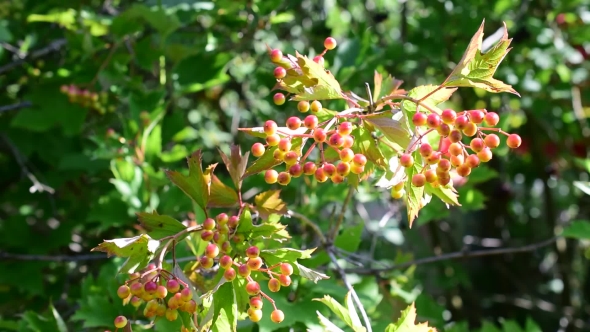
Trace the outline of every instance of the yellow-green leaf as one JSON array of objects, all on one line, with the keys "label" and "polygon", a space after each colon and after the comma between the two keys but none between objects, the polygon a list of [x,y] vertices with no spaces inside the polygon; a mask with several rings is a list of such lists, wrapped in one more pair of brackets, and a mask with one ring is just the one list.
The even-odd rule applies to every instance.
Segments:
[{"label": "yellow-green leaf", "polygon": [[188,196],[203,209],[206,209],[209,197],[209,192],[210,176],[208,177],[204,174],[201,163],[202,158],[200,149],[188,158],[189,172],[188,177],[176,171],[165,171],[168,178]]},{"label": "yellow-green leaf", "polygon": [[302,71],[304,78],[314,83],[313,85],[306,85],[302,84],[302,88],[298,94],[291,99],[298,101],[302,100],[313,100],[318,99],[322,100],[329,99],[343,99],[342,92],[339,83],[331,73],[323,68],[321,65],[306,57],[296,52],[297,61]]},{"label": "yellow-green leaf", "polygon": [[208,205],[208,207],[231,207],[237,204],[238,200],[238,196],[237,191],[223,183],[216,175],[212,175],[212,179],[210,189],[210,195]]},{"label": "yellow-green leaf", "polygon": [[155,239],[160,239],[169,236],[174,235],[182,231],[186,228],[181,222],[169,216],[165,215],[160,215],[154,210],[153,213],[141,212],[137,213],[138,219],[142,227],[148,232],[151,237]]},{"label": "yellow-green leaf", "polygon": [[391,324],[386,327],[385,332],[438,332],[435,328],[428,326],[428,323],[421,323],[417,324],[415,323],[417,316],[415,305],[415,303],[413,303],[402,312],[401,316],[395,324]]},{"label": "yellow-green leaf", "polygon": [[280,190],[270,190],[259,194],[255,198],[255,204],[256,208],[262,219],[266,219],[272,214],[285,214],[287,211],[287,204],[281,200],[280,195]]}]

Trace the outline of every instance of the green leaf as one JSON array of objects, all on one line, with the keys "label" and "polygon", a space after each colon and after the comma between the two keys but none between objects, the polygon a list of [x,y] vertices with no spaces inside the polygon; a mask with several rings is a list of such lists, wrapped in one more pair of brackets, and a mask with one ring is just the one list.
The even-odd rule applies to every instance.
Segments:
[{"label": "green leaf", "polygon": [[322,273],[313,270],[306,267],[302,265],[297,262],[293,263],[298,271],[297,274],[302,277],[312,281],[316,283],[321,280],[327,279],[331,278],[330,277]]},{"label": "green leaf", "polygon": [[416,325],[415,322],[417,316],[416,311],[415,304],[413,303],[402,312],[401,316],[395,324],[391,324],[386,327],[385,332],[436,332],[436,328],[429,327],[427,323],[421,323]]},{"label": "green leaf", "polygon": [[420,209],[424,206],[423,201],[425,187],[417,187],[412,184],[412,176],[420,172],[422,168],[421,163],[422,165],[422,160],[420,155],[416,152],[413,153],[414,161],[414,165],[405,169],[406,174],[407,178],[405,185],[407,210],[409,226],[411,228],[413,222],[418,215]]},{"label": "green leaf", "polygon": [[397,91],[403,82],[399,80],[397,80],[389,74],[384,78],[382,74],[375,70],[374,75],[374,84],[373,99],[375,103],[382,97],[387,96]]},{"label": "green leaf", "polygon": [[105,252],[110,256],[115,255],[119,257],[128,257],[127,261],[123,264],[118,273],[132,273],[138,269],[145,267],[153,257],[160,245],[160,241],[155,240],[146,234],[142,234],[131,238],[122,238],[110,240],[106,240],[98,246],[90,250],[95,251]]},{"label": "green leaf", "polygon": [[238,203],[238,193],[232,188],[226,185],[216,176],[212,174],[212,179],[210,187],[210,195],[208,205],[208,207],[232,207]]},{"label": "green leaf", "polygon": [[353,322],[349,314],[349,310],[339,303],[333,298],[330,296],[326,295],[322,298],[317,298],[312,300],[316,301],[320,301],[330,308],[331,311],[342,320],[345,324],[357,331],[353,326]]},{"label": "green leaf", "polygon": [[255,202],[256,209],[262,219],[267,219],[272,214],[278,214],[282,215],[286,214],[287,210],[287,204],[281,200],[280,195],[280,190],[270,190],[265,192],[264,192],[257,195],[254,200]]},{"label": "green leaf", "polygon": [[504,33],[501,39],[489,50],[485,53],[481,52],[483,37],[484,20],[475,34],[472,38],[461,60],[448,77],[443,84],[446,87],[469,87],[480,88],[493,93],[508,92],[520,96],[511,86],[493,78],[498,66],[510,50],[509,45],[513,39],[508,39],[507,28],[504,22]]},{"label": "green leaf", "polygon": [[265,261],[269,265],[273,265],[282,262],[295,263],[299,259],[306,259],[311,258],[311,254],[316,250],[316,248],[304,250],[300,250],[289,248],[282,248],[278,249],[265,249],[261,250],[260,255]]},{"label": "green leaf", "polygon": [[261,238],[271,238],[276,241],[281,242],[291,237],[288,234],[285,230],[286,226],[271,220],[270,219],[258,225],[253,225],[250,211],[246,208],[241,214],[239,224],[236,233],[245,235],[246,240]]},{"label": "green leaf", "polygon": [[324,331],[327,332],[344,332],[343,330],[339,328],[335,325],[328,319],[324,316],[318,311],[317,314],[320,321],[320,324],[324,327]]},{"label": "green leaf", "polygon": [[306,85],[305,88],[299,89],[298,94],[290,99],[295,101],[308,100],[343,99],[341,88],[338,82],[330,72],[324,69],[321,65],[306,57],[296,52],[297,61],[303,74],[304,78],[313,81],[313,86]]},{"label": "green leaf", "polygon": [[353,301],[351,292],[349,291],[346,296],[345,300],[345,304],[348,311],[348,313],[352,323],[353,324],[349,326],[356,332],[365,332],[366,328],[363,326],[357,313]]},{"label": "green leaf", "polygon": [[203,172],[202,165],[201,166],[202,158],[201,151],[199,150],[188,158],[189,175],[185,176],[176,171],[167,170],[166,174],[170,180],[203,209],[206,209],[209,198],[209,191],[210,179],[207,179]]},{"label": "green leaf", "polygon": [[450,186],[449,187],[441,186],[433,187],[431,183],[427,183],[425,187],[426,193],[437,196],[444,202],[448,204],[453,205],[462,206],[458,201],[458,197],[457,192],[454,187]]},{"label": "green leaf", "polygon": [[56,327],[58,332],[67,332],[68,330],[66,325],[63,319],[59,313],[54,306],[52,302],[51,301],[49,307],[51,311],[56,323]]},{"label": "green leaf", "polygon": [[152,238],[157,240],[169,236],[174,235],[182,231],[186,228],[182,223],[175,219],[169,216],[165,215],[160,215],[155,211],[151,212],[153,213],[141,212],[137,213],[138,219],[141,225],[148,233]]},{"label": "green leaf", "polygon": [[[435,105],[437,105],[448,100],[457,89],[458,88],[441,88],[434,93],[432,92],[440,87],[436,85],[421,85],[423,86],[418,86],[410,90],[407,94],[407,96],[417,100],[429,95],[426,99],[420,102],[421,105],[425,105],[439,114],[443,112]],[[417,104],[408,100],[403,100],[401,103],[401,109],[405,117],[406,125],[409,129],[414,130],[414,126],[411,120],[416,112]],[[422,106],[417,109],[421,112],[430,113],[430,110]]]},{"label": "green leaf", "polygon": [[139,4],[135,4],[131,7],[119,15],[113,20],[112,28],[120,37],[133,31],[125,27],[125,26],[137,21],[145,21],[165,37],[177,29],[182,25],[175,13],[171,12],[166,12],[161,9],[151,9],[144,5]]},{"label": "green leaf", "polygon": [[274,158],[274,152],[277,148],[276,146],[266,150],[264,154],[258,159],[249,167],[247,169],[243,177],[251,176],[250,175],[259,173],[267,170],[273,168],[273,167],[282,163],[282,161],[279,161]]},{"label": "green leaf", "polygon": [[230,148],[230,155],[229,159],[228,156],[220,150],[219,151],[223,161],[234,183],[235,187],[239,190],[241,187],[241,181],[246,169],[248,161],[249,153],[248,151],[243,157],[241,154],[239,145],[232,145]]},{"label": "green leaf", "polygon": [[250,297],[246,290],[246,285],[247,281],[243,278],[237,278],[232,281],[235,296],[235,300],[237,307],[238,312],[245,312],[249,307],[249,301]]},{"label": "green leaf", "polygon": [[214,294],[214,314],[212,330],[221,332],[232,331],[236,331],[237,327],[237,320],[238,316],[237,305],[235,299],[233,284],[230,282],[224,282]]},{"label": "green leaf", "polygon": [[[392,142],[398,145],[403,147],[407,146],[410,142],[411,137],[411,133],[407,129],[403,127],[399,120],[394,120],[392,115],[389,111],[380,113],[368,115],[363,118],[366,121],[370,123],[382,132],[384,136]],[[372,145],[376,148],[376,143]]]},{"label": "green leaf", "polygon": [[565,227],[562,233],[562,236],[570,238],[581,239],[590,239],[590,221],[584,220],[579,220],[577,221],[573,221],[569,226]]},{"label": "green leaf", "polygon": [[573,183],[575,187],[576,187],[586,194],[589,195],[590,195],[590,182],[574,181]]},{"label": "green leaf", "polygon": [[382,168],[386,166],[387,162],[384,157],[377,145],[369,130],[365,129],[364,126],[362,127],[355,128],[351,134],[355,137],[354,147],[353,150],[358,151],[365,155],[368,160]]}]

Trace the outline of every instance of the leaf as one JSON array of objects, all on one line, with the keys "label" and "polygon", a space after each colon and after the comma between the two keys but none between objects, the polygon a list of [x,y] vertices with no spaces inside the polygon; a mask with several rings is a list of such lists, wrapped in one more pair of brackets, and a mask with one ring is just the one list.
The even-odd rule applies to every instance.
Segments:
[{"label": "leaf", "polygon": [[285,230],[286,226],[281,224],[277,222],[273,222],[269,221],[255,226],[252,222],[252,218],[249,209],[246,208],[241,214],[239,224],[237,228],[236,233],[245,235],[246,240],[249,240],[259,238],[271,238],[276,241],[281,242],[291,237],[288,234]]},{"label": "leaf", "polygon": [[324,331],[327,332],[344,332],[343,330],[339,328],[335,325],[318,311],[316,311],[317,314],[320,321],[320,324],[324,327]]},{"label": "leaf", "polygon": [[562,236],[570,238],[581,239],[590,239],[590,221],[584,220],[579,220],[577,221],[573,221],[569,226],[565,227],[562,233]]},{"label": "leaf", "polygon": [[358,151],[365,155],[367,159],[380,167],[386,167],[386,161],[383,155],[375,142],[375,139],[371,135],[370,131],[364,127],[355,128],[351,134],[355,139],[353,150]]},{"label": "leaf", "polygon": [[238,193],[232,188],[226,185],[216,176],[212,175],[212,179],[210,189],[210,195],[208,205],[208,207],[232,207],[238,203]]},{"label": "leaf", "polygon": [[294,264],[298,271],[298,275],[302,277],[312,281],[316,283],[320,280],[329,279],[330,277],[322,273],[313,270],[306,267],[302,265],[297,262],[294,263]]},{"label": "leaf", "polygon": [[201,151],[199,150],[188,158],[189,175],[185,176],[178,172],[167,170],[166,174],[170,180],[203,209],[206,209],[209,197],[209,190],[210,180],[208,181],[203,172],[202,165],[201,166],[202,158]]},{"label": "leaf", "polygon": [[138,219],[141,225],[148,233],[153,239],[160,239],[169,236],[174,235],[182,231],[186,228],[182,223],[175,219],[169,216],[165,215],[159,215],[154,209],[153,213],[141,212],[137,213]]},{"label": "leaf", "polygon": [[246,291],[246,279],[242,278],[237,278],[232,281],[235,297],[235,301],[237,305],[238,312],[245,312],[249,307],[249,300],[250,296]]},{"label": "leaf", "polygon": [[[440,87],[436,85],[421,85],[423,86],[418,86],[412,89],[408,92],[407,96],[417,100],[419,100],[428,95],[429,95],[426,99],[421,101],[420,105],[425,105],[440,115],[443,111],[435,106],[448,100],[457,89],[458,88],[441,88],[433,93],[431,93]],[[415,128],[411,120],[416,112],[417,103],[407,100],[403,100],[401,103],[401,109],[405,117],[406,125],[412,130]],[[420,106],[418,111],[423,112],[430,113],[430,110],[422,106]]]},{"label": "leaf", "polygon": [[106,240],[98,246],[90,250],[95,251],[106,252],[108,256],[115,255],[119,257],[128,257],[127,261],[123,264],[118,273],[132,273],[138,269],[145,267],[152,258],[160,245],[160,241],[155,240],[146,234],[142,234],[131,238],[122,238],[110,240]]},{"label": "leaf", "polygon": [[328,306],[332,312],[342,320],[345,324],[354,329],[353,326],[353,322],[349,314],[349,310],[335,300],[335,299],[328,295],[326,295],[322,298],[317,298],[312,300],[319,301]]},{"label": "leaf", "polygon": [[374,84],[373,99],[376,103],[381,97],[389,95],[396,92],[404,81],[397,80],[389,74],[387,74],[387,77],[383,78],[383,75],[376,70],[374,73]]},{"label": "leaf", "polygon": [[249,154],[247,151],[243,157],[241,154],[239,145],[232,145],[230,148],[230,158],[220,150],[219,151],[225,165],[232,179],[235,186],[239,191],[241,187],[241,182],[247,166]]},{"label": "leaf", "polygon": [[358,314],[355,309],[355,306],[352,299],[352,295],[350,291],[349,291],[346,296],[345,300],[345,304],[352,323],[351,328],[356,332],[362,332],[366,331],[366,329],[362,324],[358,315]]},{"label": "leaf", "polygon": [[405,186],[407,210],[409,227],[411,228],[413,222],[418,215],[419,211],[423,206],[422,198],[424,197],[424,187],[417,187],[412,184],[412,179],[413,175],[419,173],[421,170],[422,166],[417,166],[423,164],[420,155],[416,152],[413,153],[414,161],[414,165],[405,169],[406,175],[407,177]]},{"label": "leaf", "polygon": [[276,146],[266,150],[264,154],[258,159],[249,167],[247,169],[243,177],[245,177],[265,171],[272,168],[277,165],[281,164],[283,161],[276,160],[274,157],[274,152],[277,148]]},{"label": "leaf", "polygon": [[256,209],[262,219],[266,219],[272,214],[286,214],[287,210],[287,204],[280,199],[280,190],[271,190],[258,194],[255,198],[255,203]]},{"label": "leaf", "polygon": [[304,78],[311,80],[314,84],[312,86],[306,85],[291,100],[299,101],[304,100],[312,100],[341,99],[343,98],[341,88],[338,82],[330,72],[324,69],[321,65],[306,57],[296,52],[297,61],[303,73]]},{"label": "leaf", "polygon": [[434,327],[429,327],[427,323],[415,324],[416,316],[416,311],[415,304],[413,303],[402,312],[401,316],[395,324],[391,324],[386,327],[385,332],[435,332],[437,331]]},{"label": "leaf", "polygon": [[428,182],[425,187],[425,191],[430,194],[438,197],[447,204],[461,206],[461,205],[458,201],[458,196],[457,192],[453,186],[449,187],[439,186],[435,188]]},{"label": "leaf", "polygon": [[[381,113],[373,114],[365,116],[363,119],[370,123],[382,132],[384,136],[393,142],[401,146],[406,146],[410,143],[411,133],[407,129],[403,127],[399,120],[394,120],[390,112],[383,112]],[[373,146],[377,146],[374,143]]]},{"label": "leaf", "polygon": [[311,254],[316,250],[316,248],[304,250],[300,250],[289,248],[282,248],[278,249],[265,249],[261,250],[260,255],[265,261],[269,265],[273,265],[282,262],[295,263],[299,259],[307,259],[311,258]]},{"label": "leaf", "polygon": [[214,299],[213,304],[214,310],[214,314],[212,330],[222,332],[237,331],[237,320],[238,316],[237,305],[235,299],[233,285],[231,282],[224,282],[214,294]]},{"label": "leaf", "polygon": [[68,330],[66,325],[63,319],[59,313],[54,306],[52,302],[50,302],[50,306],[49,306],[51,310],[56,323],[56,325],[58,332],[67,332]]},{"label": "leaf", "polygon": [[574,181],[573,184],[576,187],[586,194],[589,195],[590,195],[590,182]]},{"label": "leaf", "polygon": [[520,96],[511,86],[493,78],[498,67],[511,48],[509,48],[512,39],[508,39],[507,28],[504,22],[504,33],[501,39],[489,50],[485,53],[481,52],[483,37],[484,20],[475,34],[472,38],[461,60],[448,77],[443,84],[446,87],[469,87],[480,88],[493,93],[508,92]]}]

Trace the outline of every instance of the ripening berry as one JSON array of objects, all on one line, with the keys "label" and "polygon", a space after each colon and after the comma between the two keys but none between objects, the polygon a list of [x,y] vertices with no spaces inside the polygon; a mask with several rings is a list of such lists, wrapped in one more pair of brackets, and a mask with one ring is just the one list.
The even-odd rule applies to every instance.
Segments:
[{"label": "ripening berry", "polygon": [[419,174],[414,174],[412,178],[412,184],[417,187],[421,187],[425,185],[426,181],[425,175],[421,173],[417,173]]},{"label": "ripening berry", "polygon": [[325,172],[323,167],[319,167],[321,168],[317,168],[314,174],[315,177],[318,182],[322,183],[328,180],[328,176]]},{"label": "ripening berry", "polygon": [[321,66],[324,67],[324,61],[325,61],[323,57],[319,55],[313,58],[313,61],[317,63]]},{"label": "ripening berry", "polygon": [[291,140],[288,138],[281,138],[279,142],[277,146],[278,146],[278,149],[285,153],[291,150]]},{"label": "ripening berry", "polygon": [[160,317],[166,316],[165,315],[165,314],[167,307],[165,304],[166,303],[159,303],[159,304],[156,310],[156,315]]},{"label": "ripening berry", "polygon": [[441,159],[442,154],[440,152],[436,151],[434,151],[431,155],[426,158],[426,160],[429,165],[433,165],[438,164]]},{"label": "ripening berry", "polygon": [[464,166],[465,165],[471,168],[474,168],[479,166],[480,162],[479,157],[478,159],[477,155],[471,154],[465,160]]},{"label": "ripening berry", "polygon": [[350,172],[358,175],[363,173],[365,168],[365,166],[361,166],[353,163],[352,165],[351,163],[351,168]]},{"label": "ripening berry", "polygon": [[314,131],[313,136],[315,141],[319,143],[325,142],[327,138],[327,135],[325,130],[321,128],[316,128]]},{"label": "ripening berry", "polygon": [[448,150],[451,155],[456,156],[461,155],[463,152],[463,147],[461,143],[453,143],[449,146],[449,150]]},{"label": "ripening berry", "polygon": [[266,135],[269,136],[275,134],[278,127],[278,126],[275,121],[269,120],[267,120],[264,125],[263,128]]},{"label": "ripening berry", "polygon": [[286,287],[290,286],[291,282],[291,279],[289,275],[281,274],[278,279],[279,279],[281,286]]},{"label": "ripening berry", "polygon": [[452,166],[449,160],[447,159],[441,159],[438,164],[438,167],[436,168],[439,168],[444,171],[448,171],[450,170]]},{"label": "ripening berry", "polygon": [[431,169],[429,169],[424,172],[424,174],[426,182],[431,183],[435,182],[438,178],[438,177],[435,170]]},{"label": "ripening berry", "polygon": [[259,257],[260,253],[260,249],[256,246],[251,246],[247,248],[245,252],[247,256],[247,257],[252,258]]},{"label": "ripening berry", "polygon": [[258,257],[253,257],[255,258],[249,258],[247,262],[247,264],[251,271],[255,271],[259,270],[262,266],[263,265],[263,261],[262,258]]},{"label": "ripening berry", "polygon": [[337,45],[337,41],[332,37],[327,37],[324,42],[324,47],[329,50],[333,50]]},{"label": "ripening berry", "polygon": [[402,180],[401,182],[398,183],[392,187],[392,190],[399,191],[403,189],[405,184]]},{"label": "ripening berry", "polygon": [[346,176],[349,174],[351,167],[349,163],[341,162],[336,166],[336,173],[342,176]]},{"label": "ripening berry", "polygon": [[[192,292],[190,288],[185,288],[179,293],[180,295],[180,299],[184,302],[186,302],[192,299]],[[177,296],[176,294],[175,296]]]},{"label": "ripening berry", "polygon": [[255,281],[249,281],[246,285],[246,290],[248,294],[252,296],[254,295],[258,295],[260,292],[260,285]]},{"label": "ripening berry", "polygon": [[263,302],[261,297],[257,296],[253,297],[251,297],[249,301],[250,307],[256,309],[262,309],[263,305]]},{"label": "ripening berry", "polygon": [[201,232],[201,236],[202,240],[206,241],[210,241],[212,240],[214,236],[214,232],[210,230],[204,230]]},{"label": "ripening berry", "polygon": [[325,163],[323,167],[325,175],[331,176],[335,174],[336,173],[336,169],[335,165],[334,165],[330,163]]},{"label": "ripening berry", "polygon": [[248,309],[247,313],[249,317],[250,320],[255,323],[260,321],[262,318],[263,314],[262,310],[251,307],[251,308]]},{"label": "ripening berry", "polygon": [[278,173],[276,170],[270,169],[265,172],[265,177],[264,175],[265,181],[265,182],[269,184],[273,184],[277,182],[278,178]]},{"label": "ripening berry", "polygon": [[343,183],[345,178],[341,175],[337,173],[335,173],[330,177],[331,181],[335,184]]},{"label": "ripening berry", "polygon": [[258,142],[256,143],[254,143],[251,149],[252,154],[253,156],[258,158],[262,156],[264,154],[265,150],[265,148],[263,144]]},{"label": "ripening berry", "polygon": [[228,221],[228,226],[231,228],[236,228],[238,226],[239,222],[239,217],[237,216],[231,216]]},{"label": "ripening berry", "polygon": [[493,155],[491,150],[487,147],[481,151],[477,153],[478,159],[479,157],[480,162],[487,162],[491,160]]},{"label": "ripening berry", "polygon": [[[225,241],[220,245],[220,249],[222,253],[226,253],[227,254],[231,252],[232,251],[232,247],[230,242],[229,241]],[[226,224],[225,226],[227,226]]]},{"label": "ripening berry", "polygon": [[229,216],[225,213],[221,213],[217,215],[216,218],[215,218],[218,224],[223,225],[227,224],[228,220],[229,220]]},{"label": "ripening berry", "polygon": [[281,139],[279,135],[277,134],[274,134],[267,136],[266,139],[267,144],[272,147],[273,146],[277,146]]},{"label": "ripening berry", "polygon": [[308,175],[312,175],[316,173],[317,168],[316,164],[313,162],[306,162],[303,167],[303,170],[304,174]]},{"label": "ripening berry", "polygon": [[456,168],[457,174],[463,177],[467,177],[471,172],[471,168],[466,164],[463,164]]},{"label": "ripening berry", "polygon": [[122,285],[118,288],[117,293],[118,297],[122,299],[128,298],[130,294],[131,296],[131,291],[129,287],[126,285]]},{"label": "ripening berry", "polygon": [[227,239],[227,234],[223,234],[218,232],[214,232],[214,235],[213,240],[216,244],[220,244],[226,241]]},{"label": "ripening berry", "polygon": [[347,163],[353,160],[354,156],[354,152],[349,148],[344,148],[340,151],[339,156],[341,161]]},{"label": "ripening berry", "polygon": [[146,302],[148,302],[154,298],[154,295],[146,292],[143,292],[141,296],[141,299]]},{"label": "ripening berry", "polygon": [[286,69],[282,67],[276,67],[274,70],[274,75],[276,79],[281,79],[285,77],[287,73]]},{"label": "ripening berry", "polygon": [[175,279],[169,279],[167,282],[166,287],[169,293],[173,293],[172,294],[177,292],[180,290],[180,286],[179,282]]},{"label": "ripening berry", "polygon": [[140,297],[143,295],[144,291],[144,286],[142,283],[138,282],[131,284],[130,289],[131,294]]},{"label": "ripening berry", "polygon": [[428,143],[422,143],[419,148],[419,152],[422,156],[426,158],[432,154],[433,153],[433,149],[431,145]]},{"label": "ripening berry", "polygon": [[229,281],[231,281],[235,279],[236,275],[236,271],[232,268],[228,269],[224,272],[224,278]]},{"label": "ripening berry", "polygon": [[400,156],[400,165],[407,168],[413,166],[414,162],[414,159],[411,154],[410,154],[405,153]]},{"label": "ripening berry", "polygon": [[485,146],[484,140],[478,137],[479,138],[475,138],[470,142],[470,146],[471,148],[474,152],[478,152],[482,150],[486,147]]},{"label": "ripening berry", "polygon": [[444,186],[448,185],[451,181],[451,178],[449,173],[447,173],[443,176],[440,175],[442,174],[438,174],[438,183],[443,186]]},{"label": "ripening berry", "polygon": [[165,315],[166,319],[170,321],[174,321],[177,320],[178,316],[178,311],[175,309],[168,308],[166,311]]},{"label": "ripening berry", "polygon": [[152,281],[149,281],[145,283],[144,288],[144,292],[151,294],[155,293],[156,289],[157,289],[157,285],[156,283]]},{"label": "ripening berry", "polygon": [[462,133],[457,129],[453,129],[449,134],[448,136],[450,141],[454,143],[460,142],[462,139]]},{"label": "ripening berry", "polygon": [[175,295],[181,293],[177,293],[169,299],[167,303],[168,308],[171,309],[176,309],[181,305],[180,300],[180,298]]},{"label": "ripening berry", "polygon": [[280,268],[281,274],[285,275],[289,275],[289,276],[293,274],[293,268],[291,264],[287,263],[282,263],[280,266]]},{"label": "ripening berry", "polygon": [[485,114],[483,111],[479,110],[471,110],[473,111],[469,111],[469,118],[471,122],[475,124],[479,124],[483,122]]},{"label": "ripening berry", "polygon": [[427,115],[423,113],[420,112],[416,112],[418,113],[415,113],[412,119],[412,123],[416,126],[423,126],[427,124]]},{"label": "ripening berry", "polygon": [[207,218],[203,223],[203,225],[202,225],[205,230],[212,230],[215,228],[216,224],[215,220],[211,218]]},{"label": "ripening berry", "polygon": [[303,167],[298,163],[295,164],[289,167],[288,171],[290,175],[294,178],[296,178],[300,177],[303,173]]},{"label": "ripening berry", "polygon": [[448,136],[449,135],[451,131],[451,127],[447,124],[443,123],[441,123],[436,129],[439,134],[440,135],[444,137]]},{"label": "ripening berry", "polygon": [[441,124],[441,120],[439,115],[434,113],[432,113],[427,116],[426,124],[427,123],[428,128],[436,128]]},{"label": "ripening berry", "polygon": [[285,103],[286,99],[285,95],[282,93],[276,93],[273,97],[273,102],[277,105],[282,105]]},{"label": "ripening berry", "polygon": [[464,160],[464,158],[463,154],[459,154],[461,155],[452,155],[450,159],[451,165],[455,167],[458,167],[463,164]]},{"label": "ripening berry", "polygon": [[306,128],[314,130],[318,125],[318,118],[314,115],[310,115],[305,118],[303,123]]},{"label": "ripening berry", "polygon": [[284,314],[281,310],[275,309],[271,314],[271,320],[275,323],[281,323],[284,319]]},{"label": "ripening berry", "polygon": [[138,308],[142,303],[143,302],[142,299],[136,296],[133,296],[130,301],[131,305],[136,308]]},{"label": "ripening berry", "polygon": [[354,165],[361,166],[365,166],[367,162],[367,158],[362,154],[355,154],[352,160],[352,162]]},{"label": "ripening berry", "polygon": [[209,269],[214,265],[214,261],[213,258],[205,256],[202,256],[199,260],[200,266],[204,268],[205,269]]},{"label": "ripening berry", "polygon": [[284,161],[286,153],[279,149],[278,149],[273,152],[273,158],[278,161]]},{"label": "ripening berry", "polygon": [[522,141],[519,135],[515,134],[510,134],[512,135],[509,135],[506,142],[507,146],[514,149],[519,147],[521,145]]},{"label": "ripening berry", "polygon": [[208,244],[205,250],[205,256],[209,257],[210,258],[214,258],[218,256],[219,252],[219,247],[215,244],[211,243],[209,244]]},{"label": "ripening berry", "polygon": [[342,122],[338,127],[338,133],[343,136],[346,136],[351,134],[353,129],[353,124],[350,122]]},{"label": "ripening berry", "polygon": [[500,138],[495,134],[488,134],[484,139],[485,145],[491,149],[496,148],[500,145]]},{"label": "ripening berry", "polygon": [[456,119],[457,115],[455,111],[451,109],[446,109],[442,111],[441,115],[441,119],[445,124],[452,125],[454,124]]},{"label": "ripening berry", "polygon": [[392,187],[391,193],[391,197],[394,199],[398,199],[402,198],[405,193],[405,190],[403,188],[400,190],[394,190],[394,187]]},{"label": "ripening berry", "polygon": [[298,117],[289,117],[286,122],[286,126],[290,129],[292,130],[296,130],[300,128],[302,122],[301,121]]},{"label": "ripening berry", "polygon": [[462,130],[466,127],[468,123],[470,123],[468,118],[464,115],[461,115],[457,117],[455,121],[455,127],[460,130]]},{"label": "ripening berry", "polygon": [[354,142],[354,138],[352,136],[348,135],[347,135],[345,136],[344,137],[344,142],[342,146],[344,148],[351,148],[353,146]]},{"label": "ripening berry", "polygon": [[467,136],[474,136],[477,132],[478,130],[477,125],[471,122],[469,122],[465,127],[463,130],[463,134],[464,134]]},{"label": "ripening berry", "polygon": [[124,316],[117,316],[114,321],[114,324],[116,328],[123,328],[127,325],[128,321],[126,317]]},{"label": "ripening berry", "polygon": [[328,140],[328,144],[334,147],[338,148],[342,146],[344,142],[343,136],[338,133],[335,133],[331,135]]},{"label": "ripening berry", "polygon": [[222,225],[218,224],[217,227],[217,231],[222,234],[228,234],[229,232],[229,228],[227,224]]},{"label": "ripening berry", "polygon": [[281,50],[277,49],[273,49],[270,53],[270,58],[272,62],[280,62],[282,59],[283,58],[283,54]]},{"label": "ripening berry", "polygon": [[493,127],[497,125],[500,119],[498,114],[494,112],[489,112],[485,114],[484,120],[487,126]]},{"label": "ripening berry", "polygon": [[305,113],[309,111],[310,107],[310,103],[307,101],[299,101],[297,106],[298,110],[302,113]]},{"label": "ripening berry", "polygon": [[291,176],[289,173],[285,172],[280,172],[278,175],[277,179],[277,183],[278,183],[281,185],[285,186],[289,184],[291,180]]},{"label": "ripening berry", "polygon": [[322,105],[320,101],[319,101],[316,100],[311,103],[310,108],[311,112],[316,113],[322,110]]},{"label": "ripening berry", "polygon": [[196,310],[197,306],[195,301],[194,300],[190,300],[183,305],[182,310],[184,311],[192,314],[192,313],[196,312]]},{"label": "ripening berry", "polygon": [[281,286],[279,280],[275,278],[271,278],[268,283],[268,287],[271,292],[276,292],[280,291]]},{"label": "ripening berry", "polygon": [[155,293],[156,297],[157,298],[162,299],[166,297],[168,293],[167,289],[165,286],[161,285],[160,284],[157,288]]}]

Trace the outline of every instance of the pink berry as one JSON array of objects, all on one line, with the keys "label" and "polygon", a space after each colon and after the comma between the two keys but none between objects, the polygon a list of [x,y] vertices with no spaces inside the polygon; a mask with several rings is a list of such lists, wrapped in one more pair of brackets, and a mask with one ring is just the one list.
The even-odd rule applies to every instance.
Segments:
[{"label": "pink berry", "polygon": [[329,37],[325,39],[324,43],[324,47],[329,50],[333,50],[337,46],[337,42],[333,37]]},{"label": "pink berry", "polygon": [[282,93],[276,93],[273,97],[273,102],[277,105],[282,105],[285,103],[286,99],[285,95]]},{"label": "pink berry", "polygon": [[273,49],[270,53],[270,58],[272,62],[280,62],[282,59],[283,58],[283,54],[281,50],[277,49]]},{"label": "pink berry", "polygon": [[285,69],[282,67],[276,67],[274,71],[274,75],[276,79],[281,79],[285,77],[287,73],[286,69]]}]

